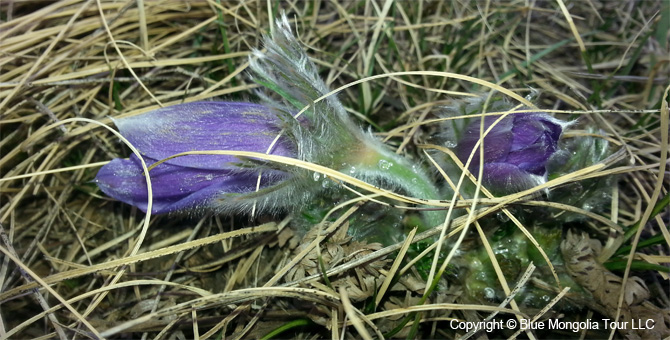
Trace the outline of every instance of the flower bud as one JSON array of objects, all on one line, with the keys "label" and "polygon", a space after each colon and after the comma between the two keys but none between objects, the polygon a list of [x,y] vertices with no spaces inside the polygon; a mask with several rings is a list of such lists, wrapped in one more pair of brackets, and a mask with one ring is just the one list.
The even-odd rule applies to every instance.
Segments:
[{"label": "flower bud", "polygon": [[[531,188],[546,181],[546,164],[549,159],[558,149],[558,142],[563,130],[569,124],[542,113],[518,113],[509,115],[499,120],[498,116],[484,116],[484,133],[491,128],[483,140],[483,168],[482,183],[489,189],[498,194],[507,194]],[[480,140],[480,119],[475,119],[466,128],[456,148],[456,155],[464,164],[473,153],[469,169],[477,177],[481,165],[479,152],[480,146],[475,147]]]},{"label": "flower bud", "polygon": [[[278,134],[278,120],[268,107],[256,104],[221,102],[194,102],[162,108],[136,116],[115,120],[116,125],[123,136],[138,149],[148,166],[160,160],[179,153],[195,150],[225,150],[266,152]],[[234,164],[240,159],[226,155],[188,155],[171,159],[150,170],[153,192],[153,213],[162,213],[186,210],[216,210],[221,208],[226,195],[252,192],[256,190],[257,171],[243,171]],[[115,159],[100,169],[95,181],[103,192],[110,196],[139,208],[143,211],[147,210],[147,187],[140,161],[134,154],[128,159]],[[271,155],[294,156],[295,148],[283,138],[273,146]],[[280,171],[265,171],[261,186],[266,187],[290,176]]]},{"label": "flower bud", "polygon": [[[178,105],[115,121],[122,135],[139,149],[148,164],[186,151],[225,150],[267,152],[276,138],[280,136],[271,154],[287,156],[342,172],[367,182],[393,190],[399,189],[418,198],[437,199],[440,193],[426,172],[419,166],[390,150],[370,133],[365,132],[353,122],[336,96],[326,96],[330,91],[292,33],[286,16],[279,20],[273,34],[264,38],[265,52],[256,51],[249,61],[254,80],[266,88],[266,93],[258,93],[266,104],[200,102]],[[244,167],[234,163],[237,159],[232,156],[210,155],[189,155],[168,160],[150,171],[154,190],[154,213],[199,209],[214,210],[218,212],[268,210],[272,211],[301,207],[316,194],[330,188],[320,181],[321,175],[303,168],[271,164],[256,160],[245,160]],[[114,160],[99,171],[96,182],[106,194],[146,210],[147,190],[139,160],[134,157],[124,160]],[[429,211],[424,213],[428,226],[444,223],[444,212]],[[283,98],[282,104],[271,99],[275,94]],[[260,177],[261,189],[256,189]]]}]

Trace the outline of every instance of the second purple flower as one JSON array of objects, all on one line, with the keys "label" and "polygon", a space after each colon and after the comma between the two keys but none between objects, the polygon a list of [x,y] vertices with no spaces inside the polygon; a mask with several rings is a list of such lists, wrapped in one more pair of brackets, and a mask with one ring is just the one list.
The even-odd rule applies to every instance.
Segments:
[{"label": "second purple flower", "polygon": [[[484,185],[495,192],[503,194],[524,190],[542,183],[546,180],[546,164],[549,159],[558,149],[558,141],[567,123],[552,117],[544,113],[518,113],[509,115],[496,122],[500,116],[484,116],[484,133],[491,128],[483,140],[483,170],[482,181]],[[456,154],[463,163],[473,154],[469,169],[476,177],[481,165],[477,143],[480,139],[480,119],[475,119],[464,130],[456,148]]]}]

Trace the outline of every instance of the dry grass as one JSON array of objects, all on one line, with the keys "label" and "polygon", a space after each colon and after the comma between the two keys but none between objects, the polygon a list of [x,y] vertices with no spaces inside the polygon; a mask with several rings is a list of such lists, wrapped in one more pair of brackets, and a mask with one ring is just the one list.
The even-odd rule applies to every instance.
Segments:
[{"label": "dry grass", "polygon": [[[510,299],[496,302],[474,301],[464,293],[457,275],[447,274],[458,256],[451,240],[461,236],[463,252],[484,250],[495,259],[484,220],[487,215],[513,221],[535,243],[530,227],[518,215],[524,205],[585,216],[565,226],[588,231],[604,245],[598,264],[609,259],[628,238],[635,247],[618,256],[626,266],[615,274],[625,282],[616,287],[616,313],[625,313],[624,288],[629,276],[641,276],[655,295],[647,302],[658,308],[669,308],[667,273],[657,267],[639,267],[643,263],[667,266],[670,240],[668,229],[668,95],[670,9],[655,1],[477,1],[222,1],[0,1],[0,214],[2,263],[0,269],[0,338],[257,338],[287,330],[278,337],[305,338],[381,338],[392,333],[397,337],[453,338],[463,334],[448,328],[451,317],[475,322],[497,312],[495,318],[538,318],[559,313],[561,309],[531,308]],[[267,11],[287,10],[307,51],[351,114],[363,125],[370,125],[397,151],[424,157],[423,149],[437,130],[440,108],[455,99],[495,88],[522,103],[533,87],[542,93],[536,105],[564,118],[581,116],[566,139],[592,134],[595,128],[619,153],[609,160],[549,181],[543,188],[558,188],[586,179],[617,175],[617,184],[609,188],[610,206],[592,210],[544,200],[533,194],[542,188],[503,197],[459,201],[470,213],[454,219],[449,230],[438,227],[386,247],[347,237],[347,228],[363,215],[379,208],[370,200],[405,206],[427,202],[381,190],[344,174],[303,162],[291,163],[330,175],[365,196],[338,205],[325,199],[329,218],[313,222],[309,234],[300,235],[297,216],[261,216],[252,221],[242,216],[151,217],[104,196],[91,181],[100,166],[115,157],[127,156],[128,151],[104,125],[113,126],[111,119],[139,114],[161,106],[207,99],[253,100],[255,86],[246,73],[248,55],[272,25]],[[504,276],[505,267],[493,260],[496,276],[505,295],[514,295],[520,286],[532,284],[560,294],[546,308],[562,300],[567,292],[556,282],[563,269],[552,267],[545,280]],[[447,260],[436,255],[428,277],[438,277],[435,287],[413,264],[433,261],[432,249],[440,247]],[[610,312],[597,309],[598,301],[586,301],[574,318],[581,320]],[[412,253],[410,244],[442,234],[443,238]],[[639,241],[657,237],[660,245],[646,248],[631,257]],[[596,338],[611,335],[607,330],[560,334]],[[452,201],[429,201],[432,206],[448,209]],[[398,215],[408,210],[388,209]],[[497,334],[510,337],[514,331]]]}]

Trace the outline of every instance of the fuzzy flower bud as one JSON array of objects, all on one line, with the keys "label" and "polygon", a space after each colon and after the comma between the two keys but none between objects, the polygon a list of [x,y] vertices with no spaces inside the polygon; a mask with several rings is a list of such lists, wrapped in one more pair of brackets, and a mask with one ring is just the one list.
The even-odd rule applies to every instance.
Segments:
[{"label": "fuzzy flower bud", "polygon": [[[495,193],[506,194],[531,188],[546,181],[546,164],[549,159],[558,149],[558,142],[563,130],[569,124],[542,113],[519,113],[509,115],[497,122],[483,140],[483,174],[482,183]],[[479,147],[475,147],[480,139],[480,119],[475,119],[467,126],[456,148],[456,154],[463,163],[474,153],[469,169],[475,176],[479,173],[480,166]],[[495,116],[485,116],[484,121],[484,133],[501,117]]]},{"label": "fuzzy flower bud", "polygon": [[[255,81],[269,90],[266,95],[260,94],[268,106],[283,108],[286,134],[297,144],[298,158],[342,172],[369,183],[393,190],[400,190],[417,198],[436,199],[440,198],[439,191],[423,168],[418,164],[396,154],[371,134],[360,128],[350,117],[336,95],[329,95],[330,89],[319,76],[317,67],[310,60],[293,34],[287,16],[283,16],[276,22],[276,27],[272,34],[264,39],[265,52],[255,51],[254,56],[250,58],[250,67]],[[431,227],[444,222],[444,211],[429,211],[424,213],[425,223]],[[304,177],[302,188],[311,188],[305,183],[312,182],[313,174],[294,172],[295,182],[299,185],[299,179]],[[269,92],[278,95],[283,99],[280,104],[269,97]],[[291,114],[296,112],[301,112],[300,117]]]},{"label": "fuzzy flower bud", "polygon": [[[195,150],[225,150],[266,152],[278,134],[278,120],[267,107],[258,104],[222,102],[195,102],[162,108],[136,116],[115,120],[120,133],[138,149],[148,166],[160,160],[179,153]],[[243,171],[234,164],[241,161],[233,156],[221,155],[188,155],[166,161],[150,171],[153,191],[153,214],[187,210],[218,210],[226,208],[225,199],[232,195],[256,191],[257,171]],[[141,164],[134,154],[128,159],[115,159],[100,169],[95,181],[103,192],[112,197],[147,211],[147,187]],[[286,173],[268,170],[263,173],[261,187],[266,187],[288,177]],[[295,152],[293,147],[283,139],[273,147],[271,155],[293,156]]]},{"label": "fuzzy flower bud", "polygon": [[[267,92],[258,94],[266,105],[242,103],[189,103],[161,109],[115,122],[123,136],[138,148],[147,162],[151,164],[179,153],[195,150],[225,150],[267,152],[277,136],[281,136],[270,153],[295,158],[345,173],[364,181],[426,199],[439,199],[439,191],[421,167],[390,150],[370,133],[364,131],[353,122],[336,96],[326,96],[330,91],[319,75],[316,67],[309,59],[291,31],[288,19],[284,16],[278,22],[273,34],[264,38],[266,52],[255,51],[249,62],[255,81],[265,87]],[[232,156],[210,155],[189,155],[167,160],[150,172],[154,190],[154,213],[200,209],[222,212],[274,211],[300,207],[319,193],[329,189],[331,180],[309,170],[250,159],[240,160]],[[133,156],[129,159],[116,159],[101,169],[95,180],[102,191],[113,197],[146,210],[147,190],[144,177],[138,160]],[[429,211],[424,213],[427,225],[433,226],[444,222],[444,212]],[[283,98],[282,102],[273,101],[274,94]],[[259,178],[261,186],[257,189]]]}]

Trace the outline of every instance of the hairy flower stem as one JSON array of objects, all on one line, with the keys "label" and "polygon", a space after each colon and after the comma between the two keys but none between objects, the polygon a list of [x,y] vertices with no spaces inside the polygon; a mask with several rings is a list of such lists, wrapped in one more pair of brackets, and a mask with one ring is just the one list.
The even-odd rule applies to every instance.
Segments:
[{"label": "hairy flower stem", "polygon": [[[410,161],[396,154],[381,148],[377,150],[367,147],[353,154],[355,159],[350,164],[356,164],[363,167],[359,170],[363,178],[372,178],[381,179],[385,182],[399,188],[412,197],[422,199],[440,199],[439,191],[420,165],[416,164],[411,164]],[[444,211],[439,210],[437,211],[425,211],[422,213],[425,224],[424,228],[431,228],[443,223],[446,215]]]}]

